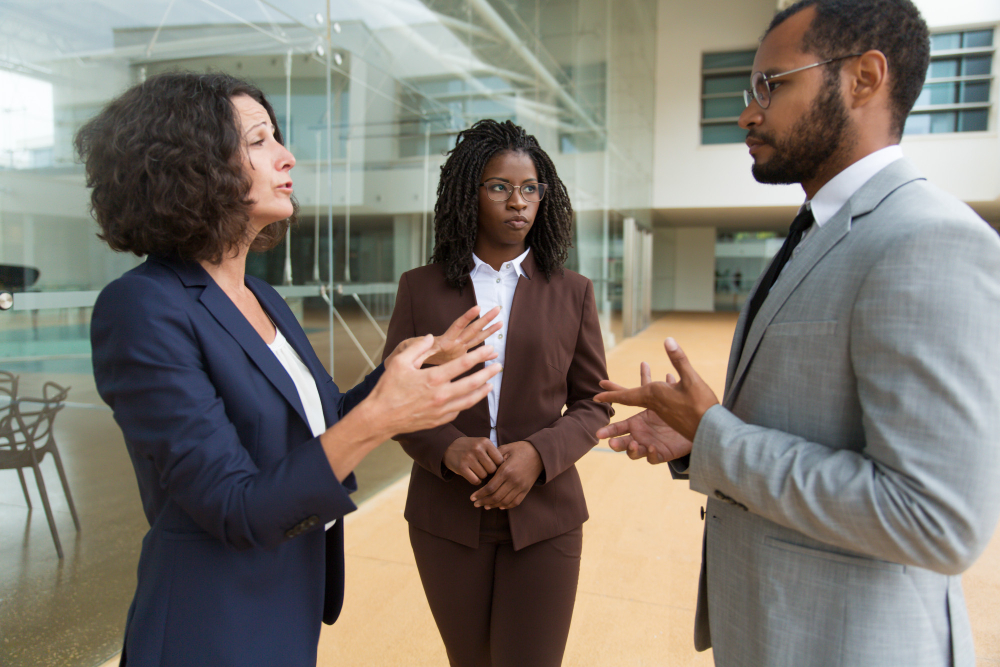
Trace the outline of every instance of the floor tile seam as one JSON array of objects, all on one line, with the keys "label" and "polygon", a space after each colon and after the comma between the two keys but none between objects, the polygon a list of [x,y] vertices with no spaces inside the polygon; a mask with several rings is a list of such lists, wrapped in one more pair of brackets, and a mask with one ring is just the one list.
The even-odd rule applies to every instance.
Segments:
[{"label": "floor tile seam", "polygon": [[639,604],[643,605],[694,613],[695,609],[689,605],[683,605],[669,604],[634,598],[613,595],[584,590],[578,590],[578,596],[583,595],[593,597]]},{"label": "floor tile seam", "polygon": [[[410,474],[406,473],[397,480],[364,501],[359,505],[357,510],[344,516],[345,525],[355,522],[380,509],[390,501],[396,502],[394,497],[396,494],[405,495],[402,491],[404,486],[408,486]],[[402,512],[402,502],[397,510]],[[397,511],[396,508],[389,511]]]},{"label": "floor tile seam", "polygon": [[416,566],[414,562],[407,562],[367,555],[345,552],[345,557],[350,558],[355,558],[370,561],[379,562],[403,566],[411,568],[415,568]]}]

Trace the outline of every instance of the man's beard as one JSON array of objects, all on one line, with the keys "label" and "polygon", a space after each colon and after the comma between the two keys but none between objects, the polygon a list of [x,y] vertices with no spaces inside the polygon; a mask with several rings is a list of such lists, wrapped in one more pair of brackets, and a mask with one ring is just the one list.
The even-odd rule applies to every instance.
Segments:
[{"label": "man's beard", "polygon": [[819,172],[837,152],[847,148],[850,120],[839,89],[839,81],[828,81],[807,115],[801,118],[793,127],[787,139],[779,140],[771,133],[749,131],[748,136],[756,138],[773,147],[773,154],[769,161],[762,163],[754,162],[751,173],[758,182],[768,184],[790,184],[807,182],[815,179]]}]

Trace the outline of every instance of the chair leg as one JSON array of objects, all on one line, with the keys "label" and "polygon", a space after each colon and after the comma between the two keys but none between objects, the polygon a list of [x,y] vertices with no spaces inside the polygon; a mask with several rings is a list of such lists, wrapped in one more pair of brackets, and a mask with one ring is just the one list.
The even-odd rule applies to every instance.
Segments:
[{"label": "chair leg", "polygon": [[27,504],[27,508],[30,510],[32,509],[32,505],[23,472],[21,468],[17,468],[17,472],[23,492]]},{"label": "chair leg", "polygon": [[41,497],[52,536],[56,549],[59,558],[62,559],[64,556],[54,519],[53,513],[49,501],[45,485],[37,462],[33,462],[33,468],[38,489]]},{"label": "chair leg", "polygon": [[71,513],[77,532],[81,530],[80,524],[73,500],[71,494],[64,468],[58,451],[53,442],[50,451],[53,457],[66,499],[70,509]]}]

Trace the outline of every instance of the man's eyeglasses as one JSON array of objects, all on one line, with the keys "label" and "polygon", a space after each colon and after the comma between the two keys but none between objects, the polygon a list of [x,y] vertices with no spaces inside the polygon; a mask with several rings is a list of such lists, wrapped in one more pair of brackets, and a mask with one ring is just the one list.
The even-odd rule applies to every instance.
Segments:
[{"label": "man's eyeglasses", "polygon": [[548,185],[541,183],[535,183],[516,186],[500,181],[490,181],[483,183],[479,183],[480,187],[486,187],[487,195],[491,200],[499,202],[507,201],[512,195],[515,189],[519,190],[522,199],[528,202],[539,202],[543,197]]},{"label": "man's eyeglasses", "polygon": [[855,53],[834,58],[770,76],[758,71],[753,73],[751,77],[751,88],[743,91],[744,105],[749,106],[751,101],[755,100],[761,109],[767,109],[770,103],[772,90],[770,82],[776,79],[795,73],[841,60],[862,55],[861,53]]}]

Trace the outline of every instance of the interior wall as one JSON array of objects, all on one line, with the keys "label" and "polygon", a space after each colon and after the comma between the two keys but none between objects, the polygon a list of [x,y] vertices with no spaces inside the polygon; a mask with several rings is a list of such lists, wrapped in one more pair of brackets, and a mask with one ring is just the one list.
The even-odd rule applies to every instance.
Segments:
[{"label": "interior wall", "polygon": [[653,274],[652,309],[658,311],[671,310],[709,312],[714,311],[714,280],[716,231],[714,227],[691,227],[687,228],[654,228],[653,247]]}]

